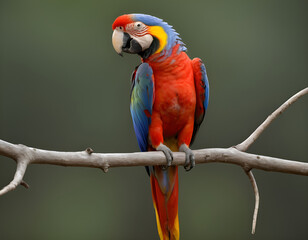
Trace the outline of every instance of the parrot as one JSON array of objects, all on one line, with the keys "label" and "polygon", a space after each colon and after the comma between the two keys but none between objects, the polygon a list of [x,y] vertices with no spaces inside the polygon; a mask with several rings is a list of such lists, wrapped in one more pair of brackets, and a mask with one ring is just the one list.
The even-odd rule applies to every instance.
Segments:
[{"label": "parrot", "polygon": [[187,54],[187,49],[179,35],[171,25],[159,18],[145,14],[125,14],[116,18],[112,25],[112,42],[114,50],[121,56],[125,53],[140,55],[141,64],[134,69],[131,79],[130,110],[134,129],[139,147],[141,151],[162,151],[166,159],[166,165],[147,166],[146,171],[150,177],[150,181],[158,233],[160,240],[176,240],[180,239],[178,209],[178,167],[173,165],[173,152],[185,152],[185,162],[184,167],[187,172],[195,166],[195,159],[194,154],[190,147],[203,120],[208,106],[209,98],[209,84],[205,66],[200,58],[190,59]]}]

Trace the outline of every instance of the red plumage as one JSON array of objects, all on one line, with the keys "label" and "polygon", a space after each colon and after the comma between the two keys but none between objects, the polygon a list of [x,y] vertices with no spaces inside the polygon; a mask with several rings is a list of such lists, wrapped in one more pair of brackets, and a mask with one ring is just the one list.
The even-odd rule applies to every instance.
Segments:
[{"label": "red plumage", "polygon": [[130,14],[127,14],[120,16],[116,19],[112,25],[112,27],[113,31],[116,27],[120,27],[120,26],[124,27],[128,24],[133,22],[133,21]]},{"label": "red plumage", "polygon": [[179,233],[178,210],[178,167],[170,167],[168,170],[168,175],[173,177],[169,183],[172,190],[165,189],[160,185],[159,178],[160,177],[156,175],[164,174],[160,167],[155,167],[155,173],[151,174],[150,178],[151,180],[152,194],[153,202],[156,214],[157,222],[157,226],[158,230],[161,240],[168,240],[168,239],[172,240],[179,239]]},{"label": "red plumage", "polygon": [[151,145],[155,147],[164,142],[164,139],[177,136],[177,146],[180,147],[183,143],[189,146],[193,131],[194,125],[194,120],[196,101],[196,95],[192,62],[184,51],[179,53],[178,52],[179,45],[176,45],[173,49],[171,56],[164,61],[159,61],[158,53],[145,60],[152,68],[155,81],[155,98],[149,132],[149,137],[151,141]]},{"label": "red plumage", "polygon": [[[152,56],[145,61],[151,66],[155,80],[155,98],[149,131],[149,138],[152,146],[156,147],[162,142],[173,151],[178,151],[182,144],[189,146],[193,134],[196,103],[196,96],[193,64],[185,52],[178,52],[179,44],[173,48],[172,55],[163,61],[159,59],[164,57],[157,54]],[[178,204],[178,167],[171,167],[166,170],[161,169],[161,167],[155,167],[154,171],[151,175],[152,196],[157,215],[157,219],[158,231],[162,240],[172,239],[179,239]],[[166,186],[162,186],[165,178],[168,178],[167,190],[163,190]]]}]

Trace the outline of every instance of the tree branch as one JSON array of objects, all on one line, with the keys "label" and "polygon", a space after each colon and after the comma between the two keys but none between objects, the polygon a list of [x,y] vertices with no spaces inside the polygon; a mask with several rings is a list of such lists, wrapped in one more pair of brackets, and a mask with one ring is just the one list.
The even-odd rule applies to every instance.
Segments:
[{"label": "tree branch", "polygon": [[[20,144],[13,144],[0,139],[0,155],[10,158],[16,161],[17,167],[15,175],[12,181],[0,191],[0,196],[14,189],[19,185],[28,186],[23,180],[26,169],[29,164],[48,164],[64,166],[73,166],[99,168],[106,172],[112,167],[126,167],[139,166],[164,165],[166,161],[164,154],[160,152],[119,153],[93,153],[92,149],[88,147],[85,151],[77,152],[64,152],[43,150],[25,146]],[[308,176],[308,163],[294,161],[248,153],[245,152],[268,126],[284,111],[301,97],[308,93],[308,88],[305,88],[289,99],[268,117],[246,140],[234,147],[226,148],[211,148],[198,150],[194,150],[196,164],[217,162],[224,163],[235,164],[240,166],[244,169],[250,180],[255,194],[255,206],[252,227],[252,233],[255,232],[259,203],[259,194],[256,182],[251,170],[255,168],[261,170],[303,175]],[[185,153],[175,152],[172,165],[184,165],[185,161]]]},{"label": "tree branch", "polygon": [[276,110],[270,115],[267,118],[248,138],[241,143],[235,146],[238,150],[243,151],[247,151],[247,150],[255,141],[261,134],[272,122],[275,119],[286,110],[289,106],[295,102],[301,97],[308,93],[308,87],[307,87],[294,95],[290,98],[284,103]]},{"label": "tree branch", "polygon": [[[63,166],[100,168],[106,172],[109,168],[116,167],[148,166],[157,165],[164,165],[166,161],[164,154],[161,152],[147,152],[125,153],[88,153],[87,151],[75,152],[64,152],[43,150],[25,146],[12,144],[2,140],[0,140],[0,154],[14,159],[17,163],[32,164],[49,164]],[[213,148],[194,150],[196,164],[217,162],[224,163],[235,164],[247,169],[254,169],[252,168],[268,171],[288,173],[308,176],[308,163],[294,161],[242,152],[232,147],[230,148]],[[180,152],[175,152],[172,165],[184,165],[185,161],[185,154]]]}]

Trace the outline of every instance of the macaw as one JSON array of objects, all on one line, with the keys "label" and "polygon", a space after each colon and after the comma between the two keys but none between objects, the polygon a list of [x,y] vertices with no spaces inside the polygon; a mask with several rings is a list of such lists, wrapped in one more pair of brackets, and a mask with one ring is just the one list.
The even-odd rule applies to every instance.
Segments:
[{"label": "macaw", "polygon": [[127,14],[117,17],[112,26],[113,31],[112,42],[115,50],[120,56],[123,52],[140,55],[142,63],[135,70],[132,75],[132,80],[130,109],[134,128],[140,150],[145,151],[157,150],[163,152],[166,158],[166,166],[146,166],[150,179],[154,209],[155,209],[158,233],[161,240],[179,239],[178,200],[178,166],[172,166],[173,152],[180,151],[185,153],[185,163],[184,168],[188,171],[195,166],[195,160],[193,152],[189,147],[192,143],[203,120],[209,102],[209,85],[205,67],[200,58],[190,59],[186,53],[186,48],[179,35],[173,28],[161,19],[150,15],[140,14]]}]

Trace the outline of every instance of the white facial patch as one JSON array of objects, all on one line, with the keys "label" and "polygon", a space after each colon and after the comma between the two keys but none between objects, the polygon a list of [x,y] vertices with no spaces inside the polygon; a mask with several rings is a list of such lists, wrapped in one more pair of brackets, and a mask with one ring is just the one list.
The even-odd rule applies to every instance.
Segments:
[{"label": "white facial patch", "polygon": [[137,41],[141,46],[143,51],[149,48],[153,41],[153,37],[149,34],[144,35],[139,37],[134,36],[130,36]]}]

